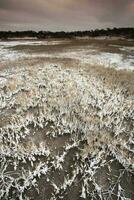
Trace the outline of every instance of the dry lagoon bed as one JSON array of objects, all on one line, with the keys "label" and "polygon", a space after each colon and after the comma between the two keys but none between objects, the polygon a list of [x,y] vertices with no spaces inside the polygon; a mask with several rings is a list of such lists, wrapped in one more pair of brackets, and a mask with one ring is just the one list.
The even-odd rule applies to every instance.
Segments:
[{"label": "dry lagoon bed", "polygon": [[110,40],[89,40],[55,40],[41,41],[33,40],[0,42],[0,56],[1,60],[0,67],[0,163],[0,199],[5,200],[61,200],[80,200],[84,199],[89,200],[134,200],[134,88],[134,41]]}]

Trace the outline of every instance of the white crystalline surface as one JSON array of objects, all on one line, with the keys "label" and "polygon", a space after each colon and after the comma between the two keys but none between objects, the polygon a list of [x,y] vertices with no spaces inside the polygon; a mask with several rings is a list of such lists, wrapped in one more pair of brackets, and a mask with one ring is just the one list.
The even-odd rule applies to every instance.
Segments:
[{"label": "white crystalline surface", "polygon": [[10,50],[9,47],[14,47],[12,46],[18,45],[21,43],[19,42],[0,42],[0,56],[1,62],[6,62],[8,60],[10,61],[15,60],[19,58],[24,56],[24,54],[22,53],[18,53],[20,52]]},{"label": "white crystalline surface", "polygon": [[125,47],[120,47],[120,50],[132,52],[130,51],[134,51],[134,47],[130,47],[132,46],[128,47],[127,46]]},{"label": "white crystalline surface", "polygon": [[[89,50],[85,51],[71,52],[62,53],[59,55],[58,56],[69,58],[74,58],[79,60],[83,63],[88,63],[92,65],[98,65],[108,67],[113,67],[117,69],[123,69],[134,70],[134,56],[128,59],[123,59],[123,56],[120,54],[115,53],[97,52],[95,54],[95,50]],[[94,52],[94,54],[91,53]]]},{"label": "white crystalline surface", "polygon": [[69,50],[69,51],[65,49],[63,52],[47,53],[42,53],[44,52],[38,53],[30,53],[28,54],[23,51],[18,51],[12,50],[8,47],[14,47],[18,45],[29,45],[29,48],[32,44],[33,46],[48,45],[59,45],[63,43],[63,44],[69,42],[67,41],[11,41],[7,42],[0,42],[0,54],[1,62],[11,61],[19,59],[33,57],[31,58],[42,57],[50,57],[55,58],[53,57],[60,58],[69,58],[76,59],[82,62],[83,63],[87,63],[91,65],[98,65],[106,67],[110,67],[118,69],[134,70],[134,47],[122,47],[118,45],[111,45],[117,47],[123,52],[130,53],[132,53],[131,54],[124,58],[124,54],[120,53],[116,53],[100,52],[95,48],[93,46],[89,46],[89,48],[87,49],[82,49],[72,50],[74,49]]},{"label": "white crystalline surface", "polygon": [[61,44],[65,42],[63,41],[53,41],[55,40],[50,41],[52,40],[48,41],[44,40],[40,41],[36,40],[30,40],[32,41],[29,40],[19,41],[15,40],[17,41],[7,41],[3,42],[5,41],[0,41],[0,46],[11,47],[19,45],[52,45]]},{"label": "white crystalline surface", "polygon": [[27,54],[23,53],[25,52],[21,52],[15,51],[10,49],[10,47],[14,47],[20,45],[27,46],[25,45],[31,46],[50,45],[57,45],[68,42],[66,41],[53,41],[55,40],[49,41],[41,41],[31,40],[31,41],[26,40],[22,41],[24,40],[20,41],[0,41],[0,56],[1,62],[5,61],[6,62],[7,60],[12,61],[20,58],[27,57]]},{"label": "white crystalline surface", "polygon": [[0,177],[0,199],[41,199],[45,200],[60,199],[70,199],[74,200],[82,198],[85,199],[102,199],[106,200],[111,199],[133,199],[133,181],[132,177],[134,168],[133,144],[134,132],[134,107],[132,98],[128,98],[124,89],[118,88],[108,88],[102,80],[81,70],[69,69],[64,69],[56,65],[51,66],[46,64],[46,65],[25,66],[1,71],[0,94],[0,167],[1,174]]}]

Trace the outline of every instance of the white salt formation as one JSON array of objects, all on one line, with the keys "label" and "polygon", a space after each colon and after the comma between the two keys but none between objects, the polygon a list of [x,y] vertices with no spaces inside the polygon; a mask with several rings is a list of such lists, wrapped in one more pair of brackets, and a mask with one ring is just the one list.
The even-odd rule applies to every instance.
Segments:
[{"label": "white salt formation", "polygon": [[[119,52],[118,53],[112,52],[108,52],[104,50],[100,50],[99,44],[97,47],[93,45],[89,45],[85,47],[81,46],[78,48],[68,48],[68,46],[65,46],[64,50],[60,51],[50,52],[41,51],[37,52],[32,52],[32,50],[27,52],[25,48],[29,47],[30,50],[33,46],[34,48],[38,46],[39,48],[47,46],[60,46],[68,44],[71,44],[71,41],[67,40],[58,40],[56,41],[52,40],[48,41],[46,40],[42,41],[36,40],[29,41],[26,40],[22,41],[12,41],[4,42],[0,41],[0,54],[1,62],[13,61],[21,59],[34,58],[38,57],[43,58],[49,57],[50,58],[69,58],[78,60],[82,63],[90,63],[91,66],[97,65],[100,66],[104,66],[110,68],[122,69],[129,70],[134,70],[134,47],[114,45],[110,45],[107,47],[114,47],[114,48],[119,50]],[[20,47],[19,51],[14,48]]]},{"label": "white salt formation", "polygon": [[94,76],[86,74],[84,71],[77,71],[74,69],[64,69],[57,65],[53,66],[48,65],[36,66],[27,66],[20,68],[18,67],[1,71],[0,79],[0,164],[0,199],[25,200],[25,199],[44,200],[53,200],[62,199],[66,200],[89,199],[102,199],[106,200],[117,199],[125,200],[134,199],[133,188],[134,184],[133,180],[134,160],[134,103],[133,98],[127,96],[125,90],[118,88],[108,88],[102,80]]}]

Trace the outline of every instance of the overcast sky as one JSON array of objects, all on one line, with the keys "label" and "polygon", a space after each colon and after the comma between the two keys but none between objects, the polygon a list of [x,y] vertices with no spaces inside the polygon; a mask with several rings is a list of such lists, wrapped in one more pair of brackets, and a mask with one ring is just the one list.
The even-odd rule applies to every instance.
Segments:
[{"label": "overcast sky", "polygon": [[58,31],[62,30],[64,31],[81,30],[88,30],[97,28],[118,27],[134,27],[134,0],[0,0],[0,30],[37,30],[35,31],[42,30]]}]

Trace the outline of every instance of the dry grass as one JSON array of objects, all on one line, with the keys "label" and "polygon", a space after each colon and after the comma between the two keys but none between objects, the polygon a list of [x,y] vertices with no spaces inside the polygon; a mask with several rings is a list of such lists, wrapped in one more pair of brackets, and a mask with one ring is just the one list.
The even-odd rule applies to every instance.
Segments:
[{"label": "dry grass", "polygon": [[[134,167],[132,139],[133,137],[133,115],[134,111],[132,95],[134,94],[134,76],[133,72],[123,71],[118,71],[100,66],[93,66],[82,64],[77,59],[57,58],[37,58],[22,59],[1,65],[1,76],[7,79],[0,88],[0,132],[1,184],[1,190],[0,197],[4,199],[28,199],[40,200],[69,199],[74,200],[82,198],[85,199],[99,200],[118,199],[124,198],[133,199],[133,171]],[[35,189],[39,189],[39,193]]]}]

